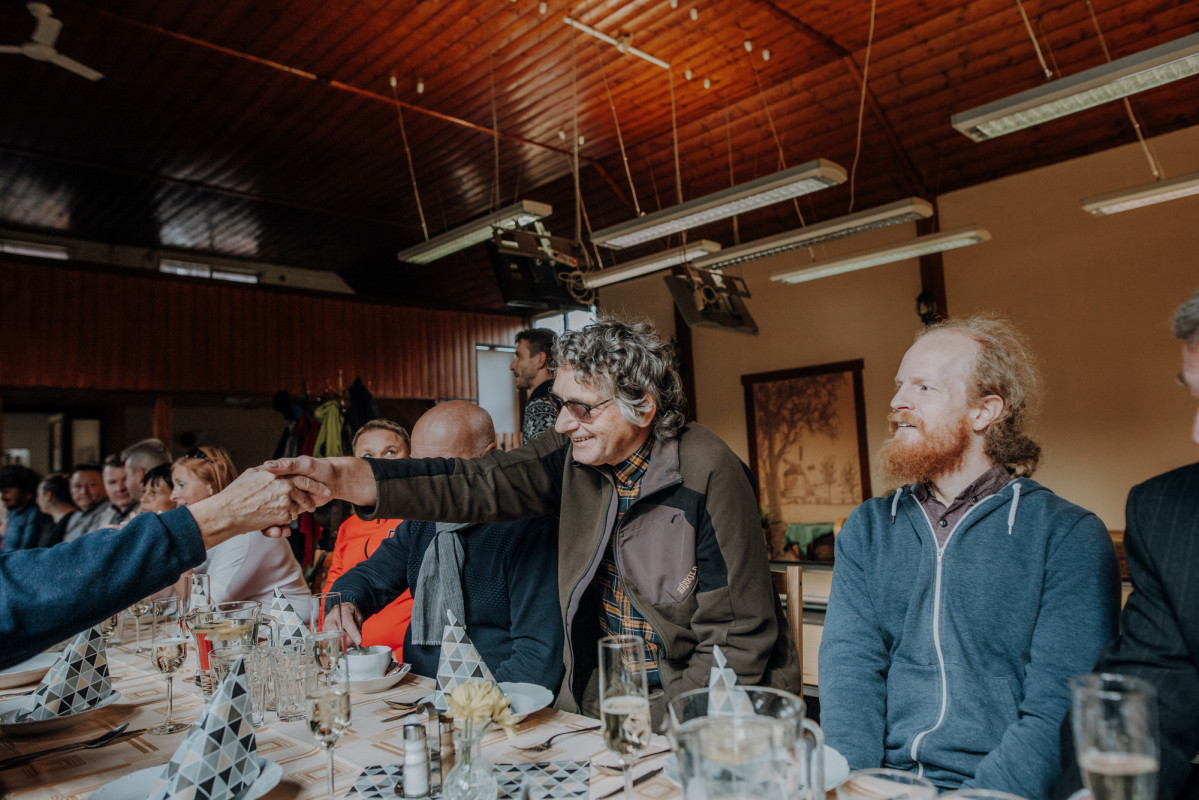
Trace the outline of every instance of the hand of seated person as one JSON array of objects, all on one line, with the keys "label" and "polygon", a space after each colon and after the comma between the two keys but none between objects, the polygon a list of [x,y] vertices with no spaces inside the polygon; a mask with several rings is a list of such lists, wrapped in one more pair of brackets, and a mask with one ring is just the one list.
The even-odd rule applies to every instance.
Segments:
[{"label": "hand of seated person", "polygon": [[335,629],[343,631],[355,646],[360,646],[362,642],[361,627],[364,621],[364,617],[358,608],[350,603],[341,603],[326,612],[324,627],[328,630]]}]

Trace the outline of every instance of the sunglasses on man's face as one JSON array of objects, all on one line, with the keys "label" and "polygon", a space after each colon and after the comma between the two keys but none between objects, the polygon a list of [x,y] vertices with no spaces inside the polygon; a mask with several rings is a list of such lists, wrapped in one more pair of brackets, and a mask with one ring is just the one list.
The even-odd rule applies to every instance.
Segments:
[{"label": "sunglasses on man's face", "polygon": [[582,423],[590,423],[593,419],[592,411],[614,400],[614,396],[595,404],[589,404],[574,400],[565,400],[551,391],[548,396],[556,415],[561,413],[564,407],[572,417]]}]

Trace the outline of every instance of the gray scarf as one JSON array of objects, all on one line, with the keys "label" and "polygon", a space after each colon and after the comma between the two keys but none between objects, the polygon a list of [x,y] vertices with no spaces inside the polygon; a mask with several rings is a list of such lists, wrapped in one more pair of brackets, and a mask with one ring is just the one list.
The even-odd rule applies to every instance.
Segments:
[{"label": "gray scarf", "polygon": [[410,626],[412,643],[418,645],[441,645],[446,610],[451,610],[465,628],[466,618],[462,588],[462,567],[464,559],[464,550],[457,532],[470,526],[470,523],[447,523],[437,522],[435,538],[426,549],[421,565],[417,583],[412,592],[414,601]]}]

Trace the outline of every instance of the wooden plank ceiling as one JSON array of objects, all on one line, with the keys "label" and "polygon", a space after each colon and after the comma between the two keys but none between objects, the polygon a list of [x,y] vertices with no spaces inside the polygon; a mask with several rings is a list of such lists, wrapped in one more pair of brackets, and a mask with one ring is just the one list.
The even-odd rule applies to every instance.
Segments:
[{"label": "wooden plank ceiling", "polygon": [[[54,16],[63,22],[58,50],[106,75],[94,84],[58,67],[13,54],[0,55],[0,227],[158,249],[187,250],[310,269],[366,272],[382,276],[405,303],[470,310],[505,310],[484,250],[479,246],[421,268],[397,263],[396,252],[423,239],[413,195],[414,176],[432,235],[521,197],[551,203],[556,211],[546,222],[555,235],[575,237],[576,198],[570,160],[577,107],[584,233],[632,218],[635,200],[648,212],[676,201],[670,73],[569,28],[562,18],[574,17],[673,64],[681,194],[688,199],[818,157],[853,165],[862,75],[869,74],[853,203],[859,210],[914,194],[926,197],[1135,140],[1122,104],[1115,103],[984,144],[974,144],[949,126],[950,115],[1045,81],[1015,0],[880,0],[867,72],[865,65],[871,13],[869,0],[545,0],[221,0],[127,0],[112,2],[53,0]],[[1199,31],[1199,4],[1191,0],[1090,0],[1114,59]],[[1104,62],[1086,0],[1022,0],[1032,26],[1055,76],[1067,76]],[[1199,123],[1199,79],[1192,78],[1133,98],[1138,117],[1149,136]],[[785,203],[738,218],[741,241],[796,227],[796,204]],[[800,199],[807,222],[844,215],[851,201],[849,184]],[[0,4],[0,44],[27,41],[35,20],[19,1]],[[733,245],[734,225],[727,220],[690,233]],[[415,170],[410,175],[389,79],[393,74]],[[629,161],[627,178],[613,108]]]}]

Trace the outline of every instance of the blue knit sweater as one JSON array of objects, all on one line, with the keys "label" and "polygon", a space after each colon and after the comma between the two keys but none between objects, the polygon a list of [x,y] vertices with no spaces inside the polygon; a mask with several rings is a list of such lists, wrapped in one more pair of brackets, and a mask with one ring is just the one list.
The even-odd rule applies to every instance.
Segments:
[{"label": "blue knit sweater", "polygon": [[1059,774],[1059,727],[1070,705],[1069,676],[1089,672],[1115,631],[1119,586],[1114,546],[1101,520],[1032,481],[1020,477],[967,511],[939,551],[930,520],[906,486],[891,497],[869,500],[853,512],[837,538],[834,574],[820,653],[821,719],[827,742],[846,756],[852,769],[883,766],[919,772],[942,788],[975,787],[1007,791],[1032,800],[1046,798]]},{"label": "blue knit sweater", "polygon": [[[497,681],[537,683],[556,693],[563,672],[562,653],[564,635],[557,592],[557,527],[552,519],[539,518],[500,524],[481,524],[459,531],[465,555],[462,571],[467,633]],[[366,617],[378,612],[402,592],[417,585],[422,559],[436,535],[435,523],[409,520],[402,524],[394,537],[384,540],[374,554],[339,578],[330,591],[340,592],[342,601],[353,603]],[[412,644],[410,631],[405,633],[403,651],[415,674],[436,676],[441,646]]]}]

